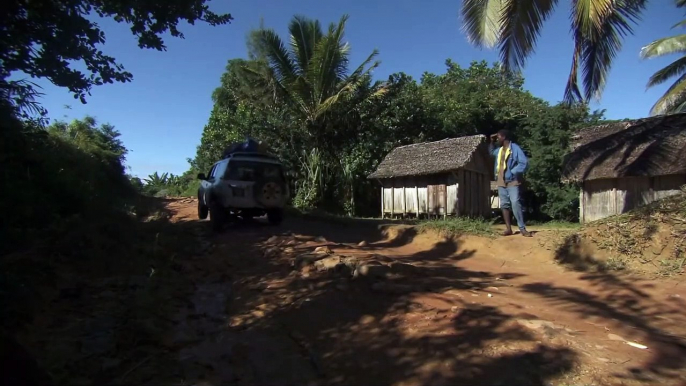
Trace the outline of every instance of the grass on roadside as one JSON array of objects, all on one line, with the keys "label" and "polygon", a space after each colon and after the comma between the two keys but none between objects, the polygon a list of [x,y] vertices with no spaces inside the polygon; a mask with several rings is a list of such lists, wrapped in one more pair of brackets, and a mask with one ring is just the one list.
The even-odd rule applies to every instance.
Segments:
[{"label": "grass on roadside", "polygon": [[432,220],[426,220],[418,222],[418,227],[420,231],[434,231],[447,236],[468,234],[472,235],[488,237],[494,237],[497,233],[493,226],[492,221],[480,218],[455,217],[455,218]]},{"label": "grass on roadside", "polygon": [[541,222],[537,221],[533,221],[527,222],[527,226],[537,227],[541,229],[556,230],[571,230],[580,229],[581,225],[578,223],[563,221],[555,220],[551,220],[553,221]]}]

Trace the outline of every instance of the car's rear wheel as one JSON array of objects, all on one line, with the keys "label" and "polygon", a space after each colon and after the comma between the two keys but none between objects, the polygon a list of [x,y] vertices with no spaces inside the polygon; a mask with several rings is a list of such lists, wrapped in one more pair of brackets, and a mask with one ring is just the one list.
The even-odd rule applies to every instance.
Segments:
[{"label": "car's rear wheel", "polygon": [[217,202],[214,201],[210,203],[209,212],[211,226],[213,231],[221,231],[226,223],[227,219],[227,214],[226,209]]},{"label": "car's rear wheel", "polygon": [[197,207],[198,214],[198,218],[202,220],[206,219],[208,217],[209,209],[207,206],[203,205],[201,200],[199,197],[198,202],[198,209]]},{"label": "car's rear wheel", "polygon": [[283,210],[281,209],[272,209],[267,212],[267,218],[269,223],[273,225],[280,225],[283,220]]}]

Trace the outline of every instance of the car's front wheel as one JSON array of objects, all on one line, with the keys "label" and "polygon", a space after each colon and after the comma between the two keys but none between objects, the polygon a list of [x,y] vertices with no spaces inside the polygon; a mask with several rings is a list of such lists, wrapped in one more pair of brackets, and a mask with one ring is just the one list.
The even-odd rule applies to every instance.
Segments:
[{"label": "car's front wheel", "polygon": [[281,209],[272,209],[274,210],[269,210],[267,213],[267,218],[269,223],[273,225],[280,225],[283,220],[283,210]]},{"label": "car's front wheel", "polygon": [[203,204],[200,198],[198,200],[198,205],[197,210],[198,214],[198,218],[202,220],[206,219],[208,217],[209,209],[207,206],[203,205]]},{"label": "car's front wheel", "polygon": [[213,231],[217,232],[222,230],[227,220],[227,216],[226,209],[217,202],[215,201],[210,203],[209,212],[211,226]]}]

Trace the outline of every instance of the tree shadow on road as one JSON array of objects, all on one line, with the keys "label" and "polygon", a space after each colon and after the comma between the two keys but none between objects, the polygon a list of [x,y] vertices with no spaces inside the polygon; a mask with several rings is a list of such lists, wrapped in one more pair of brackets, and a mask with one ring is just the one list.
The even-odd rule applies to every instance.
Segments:
[{"label": "tree shadow on road", "polygon": [[[570,349],[545,345],[531,332],[515,322],[516,317],[484,303],[485,293],[481,290],[495,283],[497,277],[485,272],[474,272],[454,266],[455,261],[472,257],[475,251],[461,251],[455,240],[438,243],[432,250],[404,256],[393,256],[399,261],[416,263],[412,275],[378,281],[352,280],[333,273],[314,273],[305,277],[293,271],[287,272],[272,261],[263,261],[259,269],[250,267],[245,277],[239,268],[234,274],[241,279],[235,282],[236,297],[230,306],[231,328],[223,336],[224,348],[211,363],[211,367],[234,366],[231,379],[207,375],[205,381],[227,381],[237,384],[360,384],[505,385],[516,384],[541,385],[570,371],[576,362],[577,354]],[[253,245],[251,254],[259,257],[259,246]],[[498,278],[514,278],[516,274],[501,273]],[[326,238],[337,243],[334,233]],[[281,259],[280,265],[288,266],[288,261]],[[275,356],[275,346],[281,355]],[[300,359],[294,360],[294,350]],[[241,361],[239,355],[249,359]]]},{"label": "tree shadow on road", "polygon": [[[621,337],[628,341],[638,340],[649,346],[651,357],[646,363],[636,364],[626,373],[618,372],[614,375],[621,379],[626,379],[657,382],[657,376],[663,379],[676,379],[685,380],[683,369],[686,364],[686,339],[667,330],[676,327],[683,326],[685,322],[683,304],[672,305],[651,296],[640,288],[641,284],[639,280],[604,272],[581,275],[580,279],[589,283],[595,289],[593,294],[581,289],[541,282],[526,284],[521,288],[525,291],[547,299],[550,305],[573,313],[586,320],[602,319],[614,321],[614,328],[633,331],[632,335]],[[650,287],[650,282],[644,286]]]}]

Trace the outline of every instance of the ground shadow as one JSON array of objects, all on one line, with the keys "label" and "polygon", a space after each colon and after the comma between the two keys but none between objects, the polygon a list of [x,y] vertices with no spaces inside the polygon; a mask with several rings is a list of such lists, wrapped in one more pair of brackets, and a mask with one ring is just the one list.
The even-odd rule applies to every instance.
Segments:
[{"label": "ground shadow", "polygon": [[[385,237],[377,227],[347,227],[336,232],[337,225],[297,220],[273,228],[255,224],[210,236],[208,223],[193,221],[168,222],[163,214],[160,219],[146,222],[140,230],[150,237],[148,249],[136,253],[153,256],[139,273],[121,268],[122,277],[80,279],[81,290],[64,292],[46,308],[40,322],[30,328],[44,329],[43,338],[30,341],[30,348],[63,372],[55,375],[64,383],[107,384],[220,384],[321,384],[544,385],[573,372],[581,357],[573,349],[542,343],[539,335],[517,323],[522,316],[507,313],[485,302],[487,289],[519,275],[506,272],[493,273],[463,269],[454,263],[474,257],[475,251],[461,248],[459,239],[440,241],[427,251],[392,257],[416,267],[404,274],[380,279],[353,279],[338,272],[301,274],[293,269],[290,259],[264,255],[264,242],[270,235],[297,233],[313,237],[324,236],[332,244]],[[647,335],[655,354],[648,366],[620,376],[639,378],[646,370],[673,378],[686,357],[678,341],[656,324],[656,317],[677,318],[677,308],[652,299],[635,284],[614,275],[589,274],[581,279],[598,287],[600,295],[545,283],[526,284],[523,289],[583,318],[594,316],[618,320]]]},{"label": "ground shadow", "polygon": [[[189,267],[182,262],[194,260],[211,248],[206,236],[209,227],[196,221],[170,222],[174,212],[168,205],[179,200],[143,198],[137,204],[132,216],[123,213],[103,215],[98,221],[77,222],[59,237],[44,236],[41,244],[32,249],[3,259],[3,270],[13,275],[31,290],[32,296],[16,305],[23,316],[20,323],[15,323],[3,307],[2,327],[52,379],[55,384],[141,384],[160,375],[160,369],[173,367],[178,360],[176,353],[171,352],[164,339],[174,334],[174,317],[193,288]],[[19,380],[6,384],[44,385],[49,383],[32,381],[38,372],[25,366],[12,366],[4,372],[2,378]],[[21,353],[7,352],[3,349],[3,355],[21,358]]]},{"label": "ground shadow", "polygon": [[594,256],[592,249],[583,239],[581,235],[575,233],[565,237],[563,241],[555,250],[554,258],[557,263],[577,271],[605,271],[606,267],[605,262],[597,260]]},{"label": "ground shadow", "polygon": [[627,326],[635,331],[635,337],[650,345],[652,356],[648,363],[638,364],[627,374],[614,374],[620,378],[657,381],[656,376],[669,379],[684,379],[683,368],[686,363],[686,340],[665,330],[661,326],[666,321],[683,319],[683,305],[674,306],[652,298],[638,287],[636,281],[613,274],[605,272],[582,275],[581,279],[597,289],[597,294],[592,294],[577,288],[559,286],[549,283],[533,283],[524,285],[523,290],[545,298],[553,305],[574,313],[583,319],[599,318],[616,321],[618,325],[626,329]]},{"label": "ground shadow", "polygon": [[[262,261],[259,267],[246,263],[244,256],[240,267],[232,263],[238,277],[234,282],[236,297],[230,305],[231,329],[222,335],[222,348],[214,347],[214,359],[207,360],[212,368],[231,367],[224,375],[198,374],[186,380],[193,382],[203,380],[216,385],[221,380],[237,384],[395,384],[546,385],[547,381],[570,371],[576,362],[577,354],[566,348],[551,347],[540,343],[538,338],[515,322],[516,317],[474,300],[476,296],[487,296],[482,290],[505,278],[515,278],[518,274],[500,273],[497,278],[486,272],[476,272],[456,267],[454,262],[474,256],[474,250],[460,250],[459,241],[450,239],[437,243],[431,250],[409,255],[393,256],[393,260],[414,264],[409,274],[382,280],[368,279],[352,280],[336,273],[301,276],[290,269],[287,261]],[[259,246],[246,246],[252,256],[259,256]],[[318,225],[309,224],[317,236],[325,234]],[[340,242],[332,233],[326,237],[332,243]],[[202,356],[202,350],[192,355]],[[456,291],[465,291],[468,296]]]}]

